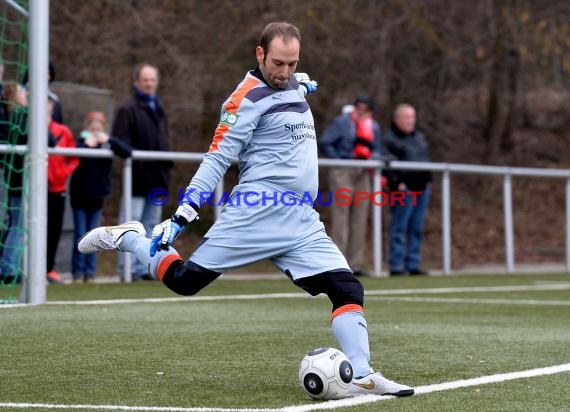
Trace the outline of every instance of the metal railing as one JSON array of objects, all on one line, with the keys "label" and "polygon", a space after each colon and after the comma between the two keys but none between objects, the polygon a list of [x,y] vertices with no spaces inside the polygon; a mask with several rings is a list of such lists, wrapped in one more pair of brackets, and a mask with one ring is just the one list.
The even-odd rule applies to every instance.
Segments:
[{"label": "metal railing", "polygon": [[[432,163],[393,161],[388,166],[396,170],[418,170],[442,173],[441,198],[442,228],[442,268],[444,274],[451,274],[451,208],[450,175],[454,173],[492,175],[503,176],[503,202],[506,273],[515,272],[512,182],[512,176],[539,177],[565,179],[565,222],[566,240],[565,245],[566,271],[570,273],[570,169],[549,169],[446,163]],[[131,183],[132,179],[132,160],[166,160],[184,162],[200,162],[205,154],[197,153],[145,151],[134,150],[131,158],[124,160],[122,173],[123,185],[122,200],[125,207],[125,219],[130,220]],[[386,165],[383,161],[369,160],[345,160],[320,158],[319,167],[374,168],[373,191],[380,192],[380,178],[382,170]],[[382,276],[382,216],[380,207],[373,207],[373,215],[374,275]],[[75,149],[49,148],[47,153],[68,156],[109,158],[114,154],[108,149],[97,150],[77,148]],[[14,150],[19,153],[26,153],[26,146],[12,146],[0,145],[0,153],[9,150]],[[131,278],[129,259],[126,259],[124,280],[129,282]],[[222,180],[216,188],[215,196],[218,200],[224,189]],[[219,216],[222,207],[215,207],[215,218]]]},{"label": "metal railing", "polygon": [[[570,169],[549,169],[497,166],[489,166],[465,164],[391,161],[389,167],[396,170],[415,170],[441,172],[442,176],[441,194],[442,232],[442,244],[443,274],[451,274],[451,208],[450,173],[497,175],[503,175],[503,192],[506,269],[507,273],[515,272],[513,212],[511,177],[516,176],[558,178],[566,178],[566,199],[565,203],[566,213],[565,219],[566,237],[565,253],[566,259],[566,271],[570,273]],[[319,159],[319,165],[333,167],[374,167],[374,191],[380,190],[379,183],[382,168],[387,166],[383,161],[367,161],[324,159]],[[379,207],[375,207],[373,216],[374,238],[374,273],[380,277],[382,257],[381,232],[381,215]]]}]

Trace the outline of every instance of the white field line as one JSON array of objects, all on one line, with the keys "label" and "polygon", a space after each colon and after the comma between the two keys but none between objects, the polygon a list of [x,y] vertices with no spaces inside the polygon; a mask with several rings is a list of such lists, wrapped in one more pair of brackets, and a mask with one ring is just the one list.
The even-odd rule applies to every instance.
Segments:
[{"label": "white field line", "polygon": [[393,295],[416,294],[437,294],[469,292],[504,292],[527,291],[563,290],[570,290],[570,283],[566,282],[557,282],[553,283],[547,283],[523,285],[488,286],[462,287],[428,288],[430,289],[404,289],[382,290],[373,290],[364,292],[367,295]]},{"label": "white field line", "polygon": [[[272,412],[307,412],[319,410],[328,410],[351,407],[393,399],[394,396],[367,395],[357,397],[323,402],[272,409],[231,408],[175,407],[157,407],[114,405],[79,405],[28,403],[0,403],[0,408],[26,409],[39,408],[47,409],[88,410],[131,411],[138,411],[193,412]],[[566,372],[570,372],[570,363],[547,367],[485,376],[468,379],[416,387],[415,396],[423,394],[502,382],[519,379],[550,375]]]},{"label": "white field line", "polygon": [[475,298],[471,299],[467,298],[441,298],[419,297],[382,297],[374,296],[366,299],[366,301],[385,301],[408,302],[448,303],[462,303],[485,304],[497,304],[520,305],[533,305],[556,306],[570,306],[570,300],[542,300],[520,299],[485,299]]},{"label": "white field line", "polygon": [[[298,293],[278,293],[202,296],[150,298],[117,299],[99,300],[71,301],[49,301],[45,303],[48,305],[102,305],[121,304],[144,303],[162,303],[202,301],[248,300],[273,299],[309,298],[309,294],[296,292]],[[564,290],[570,290],[570,283],[566,282],[558,282],[554,283],[523,285],[492,286],[486,287],[457,287],[412,289],[370,290],[365,292],[365,296],[383,296],[417,294],[437,294],[471,292],[504,292],[527,291]],[[4,305],[0,305],[0,309],[22,307],[31,305],[19,304],[8,304]],[[326,296],[321,295],[322,298]]]},{"label": "white field line", "polygon": [[74,405],[70,404],[52,404],[30,403],[0,403],[0,409],[4,408],[23,409],[34,409],[38,408],[45,409],[88,410],[115,411],[170,412],[272,412],[281,411],[284,409],[250,409],[246,408],[242,409],[224,408],[189,407],[161,407],[139,406],[117,405],[101,405],[79,404]]},{"label": "white field line", "polygon": [[[508,381],[518,379],[549,375],[565,372],[570,372],[570,363],[548,367],[508,373],[489,375],[470,379],[447,382],[437,384],[415,387],[415,394],[417,395],[481,385]],[[366,396],[330,401],[314,405],[307,405],[283,408],[281,411],[292,412],[307,412],[317,410],[337,409],[338,408],[349,407],[382,401],[395,398],[392,396],[367,395]]]}]

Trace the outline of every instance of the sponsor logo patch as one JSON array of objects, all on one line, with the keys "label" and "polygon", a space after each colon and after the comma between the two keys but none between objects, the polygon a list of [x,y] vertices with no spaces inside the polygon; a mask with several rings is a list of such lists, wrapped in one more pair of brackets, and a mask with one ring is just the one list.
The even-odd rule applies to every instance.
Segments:
[{"label": "sponsor logo patch", "polygon": [[235,125],[237,121],[238,117],[238,115],[225,111],[222,114],[221,118],[220,123],[231,127]]}]

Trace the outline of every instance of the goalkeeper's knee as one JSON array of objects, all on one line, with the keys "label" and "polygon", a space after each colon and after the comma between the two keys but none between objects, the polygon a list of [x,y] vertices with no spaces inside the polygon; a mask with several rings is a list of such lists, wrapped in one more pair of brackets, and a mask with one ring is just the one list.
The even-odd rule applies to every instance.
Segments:
[{"label": "goalkeeper's knee", "polygon": [[159,279],[170,289],[177,294],[187,296],[194,295],[217,278],[221,273],[212,271],[194,263],[189,260],[185,263],[180,259],[170,262]]},{"label": "goalkeeper's knee", "polygon": [[351,271],[344,269],[325,272],[304,278],[298,279],[294,282],[295,284],[314,296],[323,293],[327,295],[331,301],[333,306],[333,313],[338,309],[346,305],[356,305],[362,308],[364,297],[364,290],[361,284]]}]

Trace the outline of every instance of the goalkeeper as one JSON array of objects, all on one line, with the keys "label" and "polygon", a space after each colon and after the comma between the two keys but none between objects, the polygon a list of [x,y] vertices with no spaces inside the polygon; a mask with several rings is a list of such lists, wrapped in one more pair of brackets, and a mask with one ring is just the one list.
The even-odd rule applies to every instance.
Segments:
[{"label": "goalkeeper", "polygon": [[[146,238],[143,226],[138,222],[128,222],[118,226],[100,227],[89,232],[79,241],[78,248],[83,254],[105,250],[116,250],[134,253],[147,267],[150,273],[176,293],[183,295],[194,295],[226,271],[268,258],[297,285],[312,295],[327,294],[332,303],[332,330],[343,351],[350,358],[355,377],[349,390],[351,394],[387,394],[399,396],[413,395],[413,388],[389,380],[371,369],[367,327],[363,314],[363,287],[353,274],[341,252],[328,236],[317,212],[308,204],[293,207],[264,201],[260,198],[247,205],[234,201],[238,193],[274,193],[277,198],[286,195],[301,197],[306,191],[316,198],[318,187],[318,156],[313,116],[304,96],[315,91],[318,85],[305,74],[294,73],[299,60],[301,36],[298,29],[289,23],[276,22],[266,25],[256,50],[257,68],[249,72],[223,105],[220,120],[208,153],[188,186],[184,197],[174,216],[155,227],[151,239]],[[182,231],[198,219],[198,210],[204,201],[199,194],[212,192],[236,156],[240,167],[239,182],[218,219],[186,263],[171,245]]]}]

